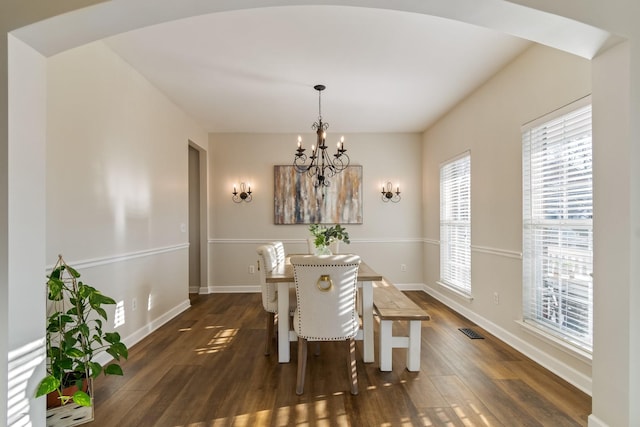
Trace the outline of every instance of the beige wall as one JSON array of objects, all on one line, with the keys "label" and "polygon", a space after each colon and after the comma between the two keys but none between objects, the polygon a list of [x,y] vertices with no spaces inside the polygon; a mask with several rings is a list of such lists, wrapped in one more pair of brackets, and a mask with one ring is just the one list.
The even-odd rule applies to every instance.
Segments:
[{"label": "beige wall", "polygon": [[[210,185],[210,255],[212,267],[208,292],[220,292],[222,286],[240,291],[249,286],[258,286],[258,276],[249,274],[248,265],[256,263],[255,248],[262,242],[282,240],[288,253],[307,252],[306,239],[309,235],[307,225],[274,225],[274,213],[273,166],[291,164],[296,146],[297,134],[210,134],[209,154],[211,178]],[[345,134],[345,142],[352,164],[363,165],[363,223],[346,225],[352,244],[341,246],[340,250],[358,253],[377,270],[397,283],[422,283],[421,252],[421,138],[419,134]],[[398,203],[383,203],[381,199],[381,183],[388,180],[400,183],[402,200]],[[232,186],[243,181],[252,183],[253,199],[251,203],[233,203],[231,199]],[[401,271],[401,264],[406,264],[406,271]],[[308,131],[307,140],[315,135]],[[309,128],[303,123],[301,129]],[[328,133],[331,140],[331,128]]]},{"label": "beige wall", "polygon": [[47,60],[47,105],[48,119],[46,156],[46,260],[49,265],[54,264],[58,253],[63,254],[67,262],[81,271],[84,280],[119,302],[118,311],[110,310],[110,328],[115,326],[130,345],[188,305],[188,143],[192,141],[206,147],[207,134],[155,88],[100,41],[55,55]]},{"label": "beige wall", "polygon": [[[591,392],[591,366],[582,359],[574,357],[527,332],[515,321],[522,320],[522,208],[521,125],[591,93],[590,61],[536,44],[460,104],[425,133],[423,162],[425,195],[424,213],[425,243],[424,276],[429,292],[450,304],[494,333],[586,391]],[[439,279],[439,165],[467,149],[471,152],[471,227],[472,302],[447,291],[436,283]],[[499,305],[494,302],[494,293],[498,293]]]}]

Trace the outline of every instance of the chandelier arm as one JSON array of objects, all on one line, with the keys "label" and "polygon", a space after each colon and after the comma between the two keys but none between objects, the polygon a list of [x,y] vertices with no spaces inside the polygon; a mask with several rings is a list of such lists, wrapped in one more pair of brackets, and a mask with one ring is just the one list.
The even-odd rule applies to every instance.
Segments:
[{"label": "chandelier arm", "polygon": [[326,178],[330,178],[341,172],[349,166],[350,160],[346,153],[344,146],[344,137],[342,137],[338,143],[336,153],[332,155],[327,151],[326,138],[326,134],[329,124],[322,121],[321,100],[321,93],[326,87],[323,85],[317,85],[313,87],[318,91],[318,120],[312,124],[311,128],[316,132],[316,143],[307,157],[305,150],[302,146],[302,140],[300,136],[298,138],[298,147],[294,158],[293,165],[298,173],[307,173],[309,177],[313,180],[314,187],[329,187],[330,181]]},{"label": "chandelier arm", "polygon": [[344,154],[340,155],[334,155],[335,159],[333,163],[337,171],[337,172],[341,172],[347,168],[350,164],[350,159],[348,155]]}]

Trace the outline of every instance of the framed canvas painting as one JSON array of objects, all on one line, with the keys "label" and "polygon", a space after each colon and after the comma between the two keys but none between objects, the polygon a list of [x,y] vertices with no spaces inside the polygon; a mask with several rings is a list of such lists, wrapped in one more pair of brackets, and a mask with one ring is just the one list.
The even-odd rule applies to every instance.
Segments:
[{"label": "framed canvas painting", "polygon": [[275,165],[274,170],[274,224],[362,224],[362,166],[357,165],[349,167],[340,173],[330,178],[330,186],[318,188],[313,187],[313,180],[305,173],[298,173],[292,165]]}]

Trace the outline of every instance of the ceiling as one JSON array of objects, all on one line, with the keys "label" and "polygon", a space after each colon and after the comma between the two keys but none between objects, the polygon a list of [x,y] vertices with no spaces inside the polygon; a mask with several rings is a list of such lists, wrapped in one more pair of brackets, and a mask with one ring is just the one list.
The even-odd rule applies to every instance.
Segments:
[{"label": "ceiling", "polygon": [[529,41],[465,23],[417,13],[346,6],[284,6],[222,12],[188,18],[131,31],[105,39],[108,46],[136,69],[209,132],[292,133],[309,132],[318,115],[318,94],[312,86],[323,83],[327,88],[322,94],[322,117],[330,125],[329,132],[421,132],[530,45]]}]

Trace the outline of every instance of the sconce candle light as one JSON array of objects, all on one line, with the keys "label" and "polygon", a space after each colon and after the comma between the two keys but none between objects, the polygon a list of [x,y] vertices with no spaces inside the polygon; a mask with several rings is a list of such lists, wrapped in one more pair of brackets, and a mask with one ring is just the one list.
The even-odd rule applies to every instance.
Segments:
[{"label": "sconce candle light", "polygon": [[383,202],[387,202],[392,201],[390,202],[396,203],[400,201],[401,200],[399,186],[397,186],[397,191],[396,189],[395,194],[392,190],[392,183],[387,181],[386,186],[386,188],[383,184],[382,189],[382,197],[381,197]]},{"label": "sconce candle light", "polygon": [[235,185],[234,186],[232,194],[233,194],[232,199],[235,203],[247,202],[251,202],[252,198],[252,194],[250,185],[246,186],[244,182],[240,183],[240,192],[238,192]]}]

